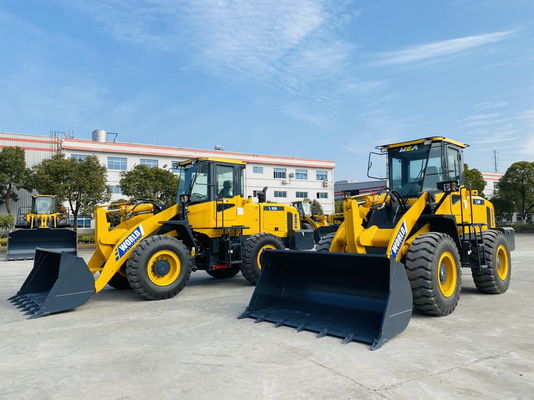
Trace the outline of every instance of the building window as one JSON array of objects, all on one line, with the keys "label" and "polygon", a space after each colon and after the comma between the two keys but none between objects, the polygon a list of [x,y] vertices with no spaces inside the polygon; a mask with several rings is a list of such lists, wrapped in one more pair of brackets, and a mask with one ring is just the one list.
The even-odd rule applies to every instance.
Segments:
[{"label": "building window", "polygon": [[91,218],[86,216],[78,216],[77,223],[77,227],[80,228],[90,228],[91,226]]},{"label": "building window", "polygon": [[108,169],[113,170],[126,170],[127,168],[127,158],[123,157],[108,157],[107,162],[108,160]]},{"label": "building window", "polygon": [[326,180],[328,179],[328,175],[327,171],[316,171],[316,179],[319,180]]},{"label": "building window", "polygon": [[154,159],[140,159],[140,164],[143,165],[144,165],[150,168],[158,168],[158,160]]},{"label": "building window", "polygon": [[287,196],[287,192],[285,191],[274,191],[274,197],[282,198],[286,198]]},{"label": "building window", "polygon": [[317,198],[320,199],[327,199],[328,197],[328,193],[326,192],[318,192],[317,194]]},{"label": "building window", "polygon": [[120,186],[110,186],[110,190],[112,194],[117,194],[122,195],[122,191]]},{"label": "building window", "polygon": [[70,157],[71,158],[79,160],[83,160],[88,157],[86,156],[88,155],[75,154],[71,154]]},{"label": "building window", "polygon": [[286,168],[274,168],[274,178],[280,178],[285,179],[287,176]]},{"label": "building window", "polygon": [[493,188],[496,190],[499,189],[499,182],[494,182],[493,184]]},{"label": "building window", "polygon": [[263,167],[253,166],[253,173],[256,174],[263,174]]},{"label": "building window", "polygon": [[296,169],[295,175],[296,179],[300,179],[307,180],[308,178],[308,170],[302,169]]},{"label": "building window", "polygon": [[308,196],[308,192],[297,191],[296,194],[296,198],[307,198]]}]

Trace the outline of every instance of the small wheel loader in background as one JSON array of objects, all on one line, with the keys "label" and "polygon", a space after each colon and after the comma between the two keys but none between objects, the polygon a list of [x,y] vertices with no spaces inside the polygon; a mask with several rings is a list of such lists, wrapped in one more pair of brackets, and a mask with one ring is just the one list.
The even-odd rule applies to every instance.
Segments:
[{"label": "small wheel loader in background", "polygon": [[35,252],[36,248],[50,249],[60,251],[64,251],[76,255],[77,253],[77,235],[73,230],[69,229],[71,226],[67,214],[62,211],[55,196],[49,195],[33,195],[31,209],[26,213],[22,214],[20,209],[15,227],[16,231],[9,233],[7,245],[6,259],[11,260],[34,259]]},{"label": "small wheel loader in background", "polygon": [[[118,289],[132,289],[147,300],[171,299],[184,288],[193,270],[201,269],[217,279],[234,277],[240,270],[249,283],[255,284],[262,270],[261,255],[265,249],[313,249],[313,231],[301,230],[299,214],[295,208],[287,205],[265,202],[265,189],[262,195],[262,202],[254,203],[251,198],[244,198],[244,162],[214,158],[200,158],[182,163],[176,204],[166,209],[152,202],[142,200],[120,206],[99,206],[95,211],[95,239],[97,247],[87,265],[82,258],[66,253],[37,250],[34,266],[18,293],[9,299],[34,318],[74,308],[83,304],[96,292],[100,291],[108,284]],[[111,228],[109,220],[120,215],[120,224]]]},{"label": "small wheel loader in background", "polygon": [[314,239],[317,244],[325,235],[331,234],[336,231],[343,219],[343,214],[339,213],[327,215],[313,215],[311,212],[311,203],[309,199],[303,199],[305,200],[294,201],[290,204],[299,211],[302,226],[314,231]]},{"label": "small wheel loader in background", "polygon": [[515,247],[513,228],[496,228],[493,205],[463,184],[463,149],[468,145],[442,137],[431,137],[377,147],[387,158],[389,187],[374,195],[347,196],[343,204],[344,221],[335,233],[322,239],[315,252],[283,251],[266,251],[262,256],[263,273],[255,289],[249,305],[241,316],[288,326],[301,330],[318,331],[318,337],[329,335],[343,338],[345,343],[355,340],[371,344],[371,349],[377,348],[407,327],[414,307],[421,313],[442,317],[453,312],[459,300],[462,280],[462,268],[470,268],[477,289],[482,293],[501,294],[508,289],[511,273],[510,251]]}]

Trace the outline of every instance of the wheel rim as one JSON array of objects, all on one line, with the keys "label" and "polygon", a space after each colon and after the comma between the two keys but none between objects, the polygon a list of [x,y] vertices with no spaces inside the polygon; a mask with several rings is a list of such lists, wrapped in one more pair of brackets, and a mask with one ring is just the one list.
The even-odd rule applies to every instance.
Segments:
[{"label": "wheel rim", "polygon": [[445,297],[451,297],[454,293],[456,288],[457,280],[457,276],[456,263],[453,255],[449,252],[444,252],[441,256],[439,260],[438,267],[438,273],[437,278],[441,294]]},{"label": "wheel rim", "polygon": [[264,250],[269,249],[277,249],[274,245],[270,244],[268,244],[263,246],[262,246],[258,252],[257,257],[257,265],[260,270],[262,269],[262,266],[260,261],[261,257],[261,253],[262,254]]},{"label": "wheel rim", "polygon": [[497,250],[497,255],[496,259],[497,265],[496,264],[497,273],[499,277],[501,280],[505,280],[507,278],[509,269],[509,264],[508,253],[505,245],[500,245]]},{"label": "wheel rim", "polygon": [[157,252],[152,256],[147,264],[147,274],[150,281],[156,285],[161,286],[166,286],[175,282],[179,275],[181,270],[181,263],[179,257],[174,252],[167,250],[162,250]]}]

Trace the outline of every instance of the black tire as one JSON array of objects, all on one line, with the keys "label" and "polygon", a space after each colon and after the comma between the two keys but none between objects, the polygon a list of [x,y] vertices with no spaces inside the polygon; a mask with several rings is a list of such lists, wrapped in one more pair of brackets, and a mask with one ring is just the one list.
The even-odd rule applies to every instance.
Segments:
[{"label": "black tire", "polygon": [[333,240],[335,234],[327,234],[329,235],[325,235],[322,239],[320,239],[316,247],[316,251],[319,252],[329,252],[329,250]]},{"label": "black tire", "polygon": [[312,225],[307,222],[303,222],[302,225],[302,229],[310,230],[314,230],[313,229]]},{"label": "black tire", "polygon": [[277,249],[283,249],[284,247],[280,239],[273,235],[268,233],[257,233],[247,238],[243,244],[242,253],[242,261],[241,270],[243,275],[251,284],[255,285],[261,273],[261,266],[258,262],[258,254],[267,246],[271,246]]},{"label": "black tire", "polygon": [[[511,259],[508,244],[505,237],[501,232],[493,230],[489,230],[482,233],[485,250],[485,254],[486,262],[488,267],[484,269],[472,269],[472,275],[476,286],[479,292],[490,294],[501,294],[507,291],[510,283],[511,273]],[[501,263],[506,262],[506,267]],[[498,274],[501,270],[501,275]]]},{"label": "black tire", "polygon": [[131,287],[128,281],[125,270],[125,265],[124,263],[116,274],[112,277],[108,283],[110,286],[118,290],[127,290],[131,289]]},{"label": "black tire", "polygon": [[208,274],[216,279],[224,279],[231,278],[238,274],[240,271],[240,267],[236,266],[232,266],[234,267],[216,270],[210,270],[212,271],[206,270]]},{"label": "black tire", "polygon": [[[142,240],[133,251],[128,259],[126,267],[126,272],[128,281],[132,289],[138,294],[149,300],[156,300],[172,298],[182,290],[190,277],[192,266],[192,260],[190,252],[184,244],[179,240],[170,236],[160,235],[155,235]],[[152,257],[161,252],[167,252],[167,254],[173,254],[179,259],[179,267],[175,268],[178,273],[177,277],[165,285],[165,281],[157,285],[153,280],[156,275],[158,279],[162,279],[172,273],[172,269],[166,274],[158,275],[155,270],[157,262],[166,261],[157,259],[151,267],[148,264]],[[151,268],[150,272],[153,276],[152,279],[149,275],[149,266]],[[166,264],[173,265],[168,260]],[[172,275],[167,278],[172,279]]]},{"label": "black tire", "polygon": [[461,287],[461,264],[458,249],[453,239],[447,234],[435,232],[421,234],[415,239],[410,247],[405,260],[406,270],[412,290],[414,308],[423,313],[434,316],[444,316],[453,312],[459,302]]}]

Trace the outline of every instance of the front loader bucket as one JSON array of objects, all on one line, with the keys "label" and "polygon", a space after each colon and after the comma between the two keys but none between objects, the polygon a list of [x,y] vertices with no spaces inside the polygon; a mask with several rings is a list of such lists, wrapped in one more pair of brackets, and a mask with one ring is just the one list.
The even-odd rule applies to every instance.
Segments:
[{"label": "front loader bucket", "polygon": [[296,328],[296,332],[304,330],[317,332],[319,337],[329,335],[344,338],[343,343],[358,341],[371,344],[373,350],[404,330],[409,322],[412,310],[412,297],[410,285],[403,264],[382,255],[367,255],[305,251],[281,251],[267,250],[262,253],[261,263],[264,267],[247,309],[239,318],[247,317],[256,318],[256,322],[267,321],[275,323],[275,328],[284,325]]},{"label": "front loader bucket", "polygon": [[66,252],[77,255],[77,239],[76,232],[69,229],[61,228],[37,228],[35,229],[23,229],[14,231],[8,234],[7,252],[6,256],[7,260],[11,260],[34,259],[35,249],[40,248]]},{"label": "front loader bucket", "polygon": [[84,260],[80,257],[64,252],[47,251],[37,248],[33,268],[17,294],[8,300],[20,308],[33,318],[39,317],[75,308],[86,303],[95,292],[94,279]]}]

